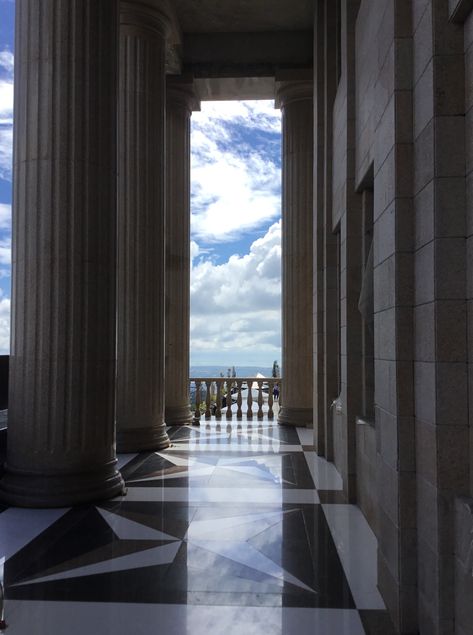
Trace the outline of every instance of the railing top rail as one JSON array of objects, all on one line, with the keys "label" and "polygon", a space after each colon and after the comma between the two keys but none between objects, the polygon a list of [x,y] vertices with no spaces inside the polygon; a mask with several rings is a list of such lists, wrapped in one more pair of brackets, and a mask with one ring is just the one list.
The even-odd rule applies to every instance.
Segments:
[{"label": "railing top rail", "polygon": [[281,377],[274,378],[272,377],[258,377],[254,376],[240,377],[200,377],[190,377],[189,380],[192,381],[245,381],[261,381],[266,382],[270,381],[273,382],[277,381],[281,381],[284,379]]}]

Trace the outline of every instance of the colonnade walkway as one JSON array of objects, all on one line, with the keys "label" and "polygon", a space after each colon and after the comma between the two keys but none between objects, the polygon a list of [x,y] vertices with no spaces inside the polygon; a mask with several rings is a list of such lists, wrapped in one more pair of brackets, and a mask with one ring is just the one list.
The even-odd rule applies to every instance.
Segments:
[{"label": "colonnade walkway", "polygon": [[201,425],[170,428],[171,447],[159,452],[119,456],[119,465],[128,487],[127,495],[107,502],[67,509],[35,510],[2,507],[0,515],[0,557],[4,557],[5,615],[9,635],[104,635],[111,634],[234,635],[360,635],[381,632],[388,635],[387,614],[376,586],[376,539],[358,508],[344,503],[341,478],[333,466],[315,454],[310,430],[282,427],[267,421],[210,421]]}]

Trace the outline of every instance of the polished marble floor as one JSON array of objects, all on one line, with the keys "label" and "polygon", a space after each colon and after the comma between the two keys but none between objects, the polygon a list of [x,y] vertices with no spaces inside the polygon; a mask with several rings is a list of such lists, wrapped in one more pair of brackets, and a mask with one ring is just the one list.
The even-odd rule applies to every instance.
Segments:
[{"label": "polished marble floor", "polygon": [[378,631],[386,634],[387,613],[376,586],[376,540],[358,508],[344,503],[341,480],[333,466],[315,455],[309,430],[282,428],[267,422],[220,422],[170,429],[172,445],[162,452],[119,456],[119,465],[128,487],[127,495],[111,501],[71,509],[39,510],[0,507],[0,575],[5,585],[5,611],[9,634],[105,635],[114,633],[192,635],[208,634],[283,635],[371,635]]}]

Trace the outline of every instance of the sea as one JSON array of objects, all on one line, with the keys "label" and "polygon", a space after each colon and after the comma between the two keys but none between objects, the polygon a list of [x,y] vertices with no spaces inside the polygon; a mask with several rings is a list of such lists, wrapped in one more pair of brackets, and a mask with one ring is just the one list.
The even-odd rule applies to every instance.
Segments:
[{"label": "sea", "polygon": [[[232,367],[218,366],[212,366],[190,366],[190,377],[202,378],[209,377],[220,377],[222,372],[224,377],[227,377],[228,369],[232,370]],[[256,377],[258,373],[266,377],[272,377],[272,366],[268,367],[260,366],[235,366],[236,376],[239,377]]]}]

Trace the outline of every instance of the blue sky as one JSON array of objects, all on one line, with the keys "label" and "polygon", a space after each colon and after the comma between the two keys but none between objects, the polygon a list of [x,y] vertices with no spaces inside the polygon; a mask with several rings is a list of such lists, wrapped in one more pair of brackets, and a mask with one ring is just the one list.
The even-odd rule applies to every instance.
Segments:
[{"label": "blue sky", "polygon": [[[191,340],[191,365],[250,365],[271,366],[274,359],[280,360],[280,231],[281,167],[280,112],[274,109],[273,102],[252,101],[248,102],[203,102],[201,112],[194,113],[192,119],[192,207]],[[9,353],[11,228],[13,89],[14,0],[0,0],[0,353]]]},{"label": "blue sky", "polygon": [[191,218],[193,263],[191,277],[191,365],[249,365],[271,366],[274,359],[280,360],[281,254],[281,132],[280,113],[269,100],[242,102],[203,102],[201,112],[192,115],[192,179]]},{"label": "blue sky", "polygon": [[14,3],[9,0],[0,0],[0,353],[9,353],[10,302],[11,286],[10,272],[11,250],[11,194],[12,190],[11,177],[11,159],[13,108],[13,56],[14,34]]}]

